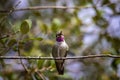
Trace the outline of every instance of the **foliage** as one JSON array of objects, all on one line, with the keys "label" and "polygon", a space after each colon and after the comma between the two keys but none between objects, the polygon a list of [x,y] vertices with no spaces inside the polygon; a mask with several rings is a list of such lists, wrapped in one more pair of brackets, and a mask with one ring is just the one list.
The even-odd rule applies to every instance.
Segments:
[{"label": "foliage", "polygon": [[[115,9],[117,5],[117,3],[112,3],[111,1],[107,0],[71,0],[67,1],[57,0],[29,0],[28,2],[30,6],[36,6],[40,5],[41,6],[45,5],[47,6],[52,4],[53,5],[61,5],[69,7],[71,5],[79,7],[84,6],[84,7],[80,9],[48,9],[34,10],[30,10],[25,13],[20,17],[15,16],[15,14],[21,14],[16,12],[15,12],[8,14],[0,12],[0,56],[10,56],[8,55],[14,56],[16,55],[21,56],[19,55],[26,56],[41,56],[50,57],[51,55],[51,49],[55,42],[55,34],[60,30],[62,30],[65,36],[66,42],[69,44],[70,50],[75,53],[72,53],[72,56],[82,55],[97,54],[114,54],[119,55],[119,51],[120,49],[119,45],[120,39],[117,37],[111,36],[109,32],[107,32],[108,28],[110,24],[109,21],[103,16],[107,13],[103,10],[105,6],[111,10],[113,14],[109,15],[114,17],[118,15],[117,11]],[[58,75],[56,69],[55,64],[53,60],[22,60],[22,63],[20,63],[20,60],[0,60],[0,78],[3,79],[8,80],[6,79],[13,80],[118,80],[120,76],[119,75],[118,73],[120,60],[118,59],[101,58],[94,58],[96,59],[76,60],[74,61],[70,60],[72,65],[76,65],[80,67],[76,68],[76,66],[72,67],[70,71],[67,66],[71,66],[69,62],[70,61],[66,61],[65,68],[65,74],[63,75]],[[12,7],[16,1],[11,2],[10,0],[6,2],[3,0],[1,0],[0,7],[1,10],[7,9],[11,9],[11,5]],[[93,10],[93,14],[91,16],[88,12]],[[24,65],[26,66],[28,71],[25,70]],[[89,7],[90,5],[90,8],[84,8],[85,7]],[[100,4],[100,7],[96,6]],[[89,37],[90,39],[87,38]]]}]

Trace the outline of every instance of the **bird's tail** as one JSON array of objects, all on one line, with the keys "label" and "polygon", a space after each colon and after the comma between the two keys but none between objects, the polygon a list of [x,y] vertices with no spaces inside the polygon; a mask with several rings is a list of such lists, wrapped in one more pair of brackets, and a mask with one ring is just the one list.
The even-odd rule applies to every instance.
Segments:
[{"label": "bird's tail", "polygon": [[55,64],[56,62],[56,67],[59,74],[62,75],[64,74],[64,67],[63,63],[65,62],[57,62],[56,60]]}]

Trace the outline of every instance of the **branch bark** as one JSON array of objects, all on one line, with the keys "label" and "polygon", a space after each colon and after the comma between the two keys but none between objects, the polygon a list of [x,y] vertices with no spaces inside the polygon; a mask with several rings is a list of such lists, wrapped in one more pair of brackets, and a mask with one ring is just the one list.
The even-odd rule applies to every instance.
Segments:
[{"label": "branch bark", "polygon": [[[47,9],[78,9],[85,8],[89,8],[91,7],[83,6],[79,6],[73,7],[61,6],[35,6],[33,7],[28,7],[24,8],[14,9],[14,11],[21,11],[30,10],[34,10]],[[10,10],[0,10],[0,13],[3,13],[10,12]]]},{"label": "branch bark", "polygon": [[49,57],[45,57],[37,56],[39,57],[26,56],[0,56],[0,59],[28,59],[29,60],[33,59],[36,60],[34,59],[39,60],[57,60],[66,59],[64,60],[71,59],[81,59],[94,58],[101,58],[105,57],[110,58],[120,58],[120,56],[118,55],[104,54],[100,55],[95,55],[81,56],[67,57],[55,57],[57,58]]}]

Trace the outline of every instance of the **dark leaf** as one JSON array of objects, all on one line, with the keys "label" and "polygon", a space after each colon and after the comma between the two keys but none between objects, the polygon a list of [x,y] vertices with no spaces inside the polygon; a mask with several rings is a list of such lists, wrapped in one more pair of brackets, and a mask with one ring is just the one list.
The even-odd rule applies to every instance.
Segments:
[{"label": "dark leaf", "polygon": [[21,33],[23,34],[27,34],[29,31],[31,27],[32,23],[30,20],[26,20],[22,22],[20,28]]}]

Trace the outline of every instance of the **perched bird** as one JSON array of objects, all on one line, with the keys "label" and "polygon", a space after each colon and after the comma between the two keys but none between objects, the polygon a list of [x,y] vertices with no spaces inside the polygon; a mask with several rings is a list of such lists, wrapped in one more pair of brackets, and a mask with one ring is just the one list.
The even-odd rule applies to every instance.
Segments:
[{"label": "perched bird", "polygon": [[[69,47],[68,46],[66,42],[65,41],[64,36],[62,32],[63,31],[61,31],[57,33],[56,36],[56,44],[53,46],[52,51],[52,56],[56,58],[57,57],[66,57],[68,52]],[[64,74],[64,60],[55,60],[56,67],[59,74],[62,75]]]}]

